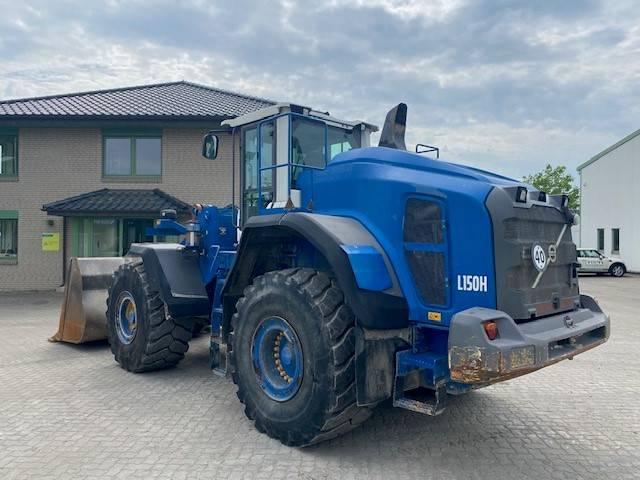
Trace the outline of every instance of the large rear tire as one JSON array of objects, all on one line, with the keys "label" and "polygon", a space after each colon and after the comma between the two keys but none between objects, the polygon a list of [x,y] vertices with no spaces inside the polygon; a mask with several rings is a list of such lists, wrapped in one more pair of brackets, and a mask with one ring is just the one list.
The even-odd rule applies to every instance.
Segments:
[{"label": "large rear tire", "polygon": [[256,278],[237,303],[237,311],[232,320],[232,332],[230,336],[230,361],[239,399],[244,404],[247,417],[253,421],[257,429],[289,446],[305,446],[334,438],[351,430],[366,420],[371,414],[371,409],[357,407],[355,388],[355,359],[354,316],[351,310],[344,302],[343,293],[327,275],[312,269],[303,268],[270,272]]},{"label": "large rear tire", "polygon": [[157,370],[174,366],[181,360],[188,349],[188,343],[192,336],[193,323],[191,319],[173,319],[166,312],[165,305],[158,292],[150,287],[142,260],[122,265],[114,274],[107,301],[107,327],[109,344],[116,360],[122,368],[135,373]]}]

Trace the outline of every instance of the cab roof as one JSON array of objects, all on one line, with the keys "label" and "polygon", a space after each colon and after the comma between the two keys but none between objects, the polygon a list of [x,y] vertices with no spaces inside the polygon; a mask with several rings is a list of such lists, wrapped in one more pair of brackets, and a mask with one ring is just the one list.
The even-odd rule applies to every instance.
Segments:
[{"label": "cab roof", "polygon": [[353,121],[338,119],[332,116],[327,112],[321,112],[313,110],[309,107],[288,103],[278,103],[278,104],[257,110],[235,118],[223,121],[221,125],[233,128],[249,124],[281,114],[293,113],[311,117],[325,121],[329,124],[343,128],[352,129],[358,126],[362,126],[371,132],[375,132],[379,130],[378,126],[362,121]]}]

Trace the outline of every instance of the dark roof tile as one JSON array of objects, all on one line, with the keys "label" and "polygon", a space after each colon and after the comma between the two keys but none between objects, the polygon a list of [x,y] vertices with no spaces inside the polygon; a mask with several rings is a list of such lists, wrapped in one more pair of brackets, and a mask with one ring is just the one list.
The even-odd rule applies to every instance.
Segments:
[{"label": "dark roof tile", "polygon": [[50,215],[63,216],[86,215],[96,214],[103,215],[132,215],[159,216],[161,211],[165,209],[174,209],[182,213],[187,213],[190,209],[190,205],[158,189],[147,190],[143,189],[108,189],[103,189],[79,195],[43,205],[42,209]]},{"label": "dark roof tile", "polygon": [[32,117],[82,117],[86,116],[101,117],[174,117],[231,118],[274,105],[273,101],[231,92],[183,81],[175,82],[61,95],[0,101],[0,118]]}]

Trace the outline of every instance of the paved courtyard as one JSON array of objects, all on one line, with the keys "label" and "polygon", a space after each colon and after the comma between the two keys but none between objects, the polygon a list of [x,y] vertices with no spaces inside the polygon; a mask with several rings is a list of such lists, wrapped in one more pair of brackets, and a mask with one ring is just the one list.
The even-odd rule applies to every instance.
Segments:
[{"label": "paved courtyard", "polygon": [[173,370],[137,375],[126,373],[113,360],[106,343],[81,346],[48,343],[45,339],[56,331],[60,294],[0,294],[0,479],[145,478],[228,478],[377,479],[434,478],[511,479],[640,478],[640,277],[584,277],[581,290],[595,295],[612,317],[612,336],[606,345],[536,373],[457,398],[443,415],[433,418],[381,405],[367,424],[346,436],[308,449],[287,448],[255,431],[243,413],[231,381],[213,376],[207,366],[207,338],[194,339],[185,361]]}]

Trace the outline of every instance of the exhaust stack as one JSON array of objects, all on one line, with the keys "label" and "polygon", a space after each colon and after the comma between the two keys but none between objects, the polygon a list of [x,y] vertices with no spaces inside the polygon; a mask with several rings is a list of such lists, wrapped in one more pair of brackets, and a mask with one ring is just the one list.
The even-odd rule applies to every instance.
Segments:
[{"label": "exhaust stack", "polygon": [[386,117],[379,142],[379,146],[401,150],[406,150],[405,137],[407,106],[405,103],[399,103],[398,105],[389,111]]}]

